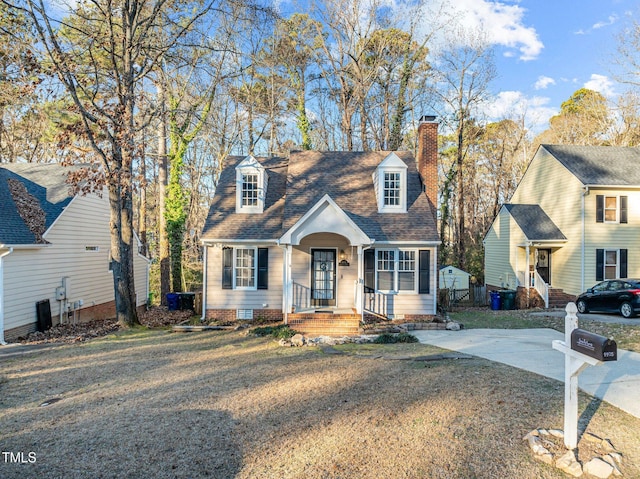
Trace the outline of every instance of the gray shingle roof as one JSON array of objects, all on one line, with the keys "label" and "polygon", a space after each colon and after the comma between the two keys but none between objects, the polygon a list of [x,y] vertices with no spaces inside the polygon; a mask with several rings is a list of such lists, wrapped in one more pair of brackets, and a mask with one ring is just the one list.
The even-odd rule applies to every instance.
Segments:
[{"label": "gray shingle roof", "polygon": [[640,148],[628,147],[596,146],[548,145],[541,145],[579,179],[584,185],[607,185],[636,186],[640,185]]},{"label": "gray shingle roof", "polygon": [[27,245],[36,243],[36,239],[19,214],[8,186],[8,179],[14,179],[20,181],[31,195],[37,198],[46,217],[45,228],[49,228],[69,203],[73,196],[70,192],[69,186],[66,182],[68,169],[57,164],[43,164],[28,163],[24,164],[0,164],[0,244],[13,245]]},{"label": "gray shingle roof", "polygon": [[509,212],[523,232],[529,241],[544,241],[553,240],[562,241],[567,239],[566,237],[539,205],[529,204],[505,204],[504,206]]},{"label": "gray shingle roof", "polygon": [[292,153],[288,160],[281,158],[256,158],[267,170],[269,177],[264,214],[235,214],[235,166],[244,158],[236,157],[227,158],[203,232],[203,239],[278,239],[327,193],[364,233],[377,241],[411,241],[438,242],[439,238],[430,206],[424,194],[413,156],[408,152],[395,152],[407,165],[407,180],[408,186],[407,213],[378,213],[372,176],[377,166],[387,157],[390,152],[328,152],[302,151]]}]

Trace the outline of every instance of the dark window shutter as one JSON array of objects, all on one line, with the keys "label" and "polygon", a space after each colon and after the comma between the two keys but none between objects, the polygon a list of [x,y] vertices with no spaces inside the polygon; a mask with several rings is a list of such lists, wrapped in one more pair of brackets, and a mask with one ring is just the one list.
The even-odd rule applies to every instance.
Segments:
[{"label": "dark window shutter", "polygon": [[258,273],[257,280],[257,289],[268,289],[268,248],[258,248],[257,269]]},{"label": "dark window shutter", "polygon": [[604,279],[604,249],[597,249],[596,252],[596,281],[603,281]]},{"label": "dark window shutter", "polygon": [[600,223],[604,222],[604,195],[596,195],[596,222]]},{"label": "dark window shutter", "polygon": [[628,208],[628,197],[626,196],[621,196],[620,199],[620,223],[628,223],[628,216],[627,212]]},{"label": "dark window shutter", "polygon": [[364,251],[364,288],[365,292],[373,292],[375,289],[375,249],[369,249]]},{"label": "dark window shutter", "polygon": [[626,249],[620,249],[619,253],[620,269],[619,267],[620,273],[620,277],[622,278],[626,278],[628,274],[627,261],[628,254],[628,250]]},{"label": "dark window shutter", "polygon": [[419,294],[430,294],[430,250],[419,250]]},{"label": "dark window shutter", "polygon": [[232,289],[233,285],[233,249],[229,247],[222,248],[222,289]]}]

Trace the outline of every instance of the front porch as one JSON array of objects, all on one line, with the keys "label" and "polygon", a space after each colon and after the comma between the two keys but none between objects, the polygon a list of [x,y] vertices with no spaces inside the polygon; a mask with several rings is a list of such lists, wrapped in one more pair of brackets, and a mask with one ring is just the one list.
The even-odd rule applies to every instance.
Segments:
[{"label": "front porch", "polygon": [[[546,309],[556,307],[556,303],[562,302],[563,291],[556,288],[552,288],[553,262],[553,253],[563,246],[563,244],[558,244],[534,242],[527,242],[526,244],[519,247],[516,258],[517,283],[516,287],[524,289],[526,299],[527,307],[530,307],[530,297],[534,298],[534,304],[537,304],[536,297],[539,297]],[[522,269],[518,268],[520,264],[524,267]]]}]

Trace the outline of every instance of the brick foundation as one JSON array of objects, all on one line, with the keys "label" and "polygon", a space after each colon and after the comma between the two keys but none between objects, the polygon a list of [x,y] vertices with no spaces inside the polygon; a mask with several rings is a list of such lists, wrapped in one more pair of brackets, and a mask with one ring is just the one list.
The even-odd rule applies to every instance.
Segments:
[{"label": "brick foundation", "polygon": [[[207,309],[206,314],[206,318],[210,320],[215,320],[227,322],[232,322],[237,320],[237,309]],[[283,321],[283,314],[281,310],[271,309],[253,309],[253,320],[255,321],[260,319],[270,321]]]}]

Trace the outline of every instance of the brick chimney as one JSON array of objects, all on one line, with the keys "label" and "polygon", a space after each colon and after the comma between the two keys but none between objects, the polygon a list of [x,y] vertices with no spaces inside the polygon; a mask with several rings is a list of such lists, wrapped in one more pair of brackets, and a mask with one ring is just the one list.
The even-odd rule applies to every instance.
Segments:
[{"label": "brick chimney", "polygon": [[418,128],[418,136],[417,165],[425,193],[432,207],[434,217],[436,217],[438,194],[438,124],[435,116],[421,116]]}]

